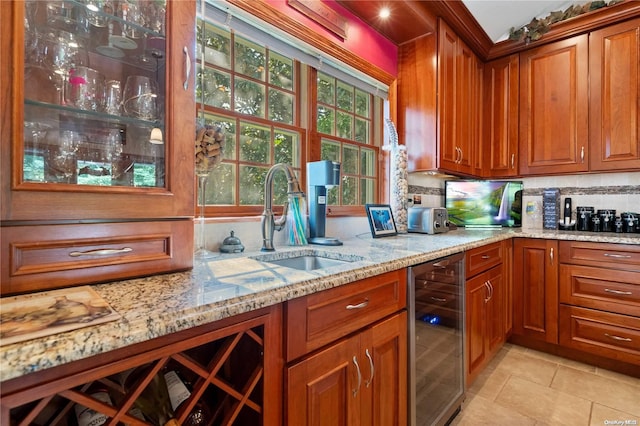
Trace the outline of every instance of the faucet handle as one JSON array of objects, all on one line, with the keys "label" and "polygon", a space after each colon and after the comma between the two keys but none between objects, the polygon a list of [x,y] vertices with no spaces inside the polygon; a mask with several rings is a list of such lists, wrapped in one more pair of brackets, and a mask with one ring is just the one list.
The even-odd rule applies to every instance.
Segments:
[{"label": "faucet handle", "polygon": [[274,218],[274,229],[277,231],[281,231],[284,227],[286,223],[289,206],[289,202],[287,200],[283,205],[283,212],[282,216],[278,219]]}]

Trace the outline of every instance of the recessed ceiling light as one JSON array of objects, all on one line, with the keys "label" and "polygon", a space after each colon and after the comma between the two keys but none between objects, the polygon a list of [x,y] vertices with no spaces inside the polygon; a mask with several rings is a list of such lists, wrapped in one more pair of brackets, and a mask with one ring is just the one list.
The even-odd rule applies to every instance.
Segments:
[{"label": "recessed ceiling light", "polygon": [[379,17],[383,19],[385,19],[389,17],[390,15],[390,10],[388,7],[384,7],[380,9],[379,13]]}]

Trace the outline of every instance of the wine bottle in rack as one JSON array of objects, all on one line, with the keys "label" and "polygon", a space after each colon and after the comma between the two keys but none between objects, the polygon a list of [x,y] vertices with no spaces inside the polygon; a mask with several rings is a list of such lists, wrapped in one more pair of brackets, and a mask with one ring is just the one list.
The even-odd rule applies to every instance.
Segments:
[{"label": "wine bottle in rack", "polygon": [[[191,393],[186,381],[183,379],[178,366],[173,364],[163,370],[164,377],[173,411],[177,411],[182,404],[189,399]],[[208,424],[211,417],[209,410],[205,405],[198,401],[183,424],[183,426],[195,426]]]},{"label": "wine bottle in rack", "polygon": [[[143,390],[134,403],[134,407],[139,409],[143,414],[146,419],[156,426],[177,426],[179,425],[174,416],[174,412],[171,406],[171,402],[163,374],[156,374]],[[122,372],[116,376],[116,381],[121,385],[124,392],[129,392],[139,381],[143,377],[151,370],[153,364],[146,364],[141,366]]]},{"label": "wine bottle in rack", "polygon": [[[92,409],[79,404],[76,404],[74,408],[78,425],[79,426],[99,426],[105,423],[109,417],[105,414],[96,411]],[[106,388],[97,383],[91,385],[86,393],[96,399],[109,405],[114,405]]]}]

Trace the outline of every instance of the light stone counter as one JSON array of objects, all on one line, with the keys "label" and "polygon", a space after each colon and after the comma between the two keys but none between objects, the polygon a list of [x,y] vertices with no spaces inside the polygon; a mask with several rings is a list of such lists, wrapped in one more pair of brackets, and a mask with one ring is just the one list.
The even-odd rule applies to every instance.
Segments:
[{"label": "light stone counter", "polygon": [[[276,251],[271,253],[254,252],[237,254],[222,254],[211,262],[195,265],[192,271],[147,277],[91,286],[123,317],[115,321],[42,338],[0,347],[0,381],[6,380],[85,358],[129,345],[268,306],[386,272],[399,269],[516,236],[538,238],[633,244],[640,244],[640,234],[605,234],[553,231],[523,230],[458,230],[443,234],[433,235],[409,234],[373,239],[369,234],[343,240],[344,245],[337,247],[311,246],[297,247],[276,247]],[[306,272],[278,266],[255,259],[286,257],[296,254],[314,253],[350,262],[333,267]]]}]

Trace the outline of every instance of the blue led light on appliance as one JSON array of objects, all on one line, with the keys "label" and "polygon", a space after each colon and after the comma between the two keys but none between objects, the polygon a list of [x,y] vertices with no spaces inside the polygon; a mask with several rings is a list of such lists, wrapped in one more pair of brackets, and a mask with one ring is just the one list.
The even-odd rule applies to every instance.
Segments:
[{"label": "blue led light on appliance", "polygon": [[440,317],[436,315],[432,315],[426,314],[428,315],[425,315],[420,319],[424,322],[434,325],[436,325],[440,323]]}]

